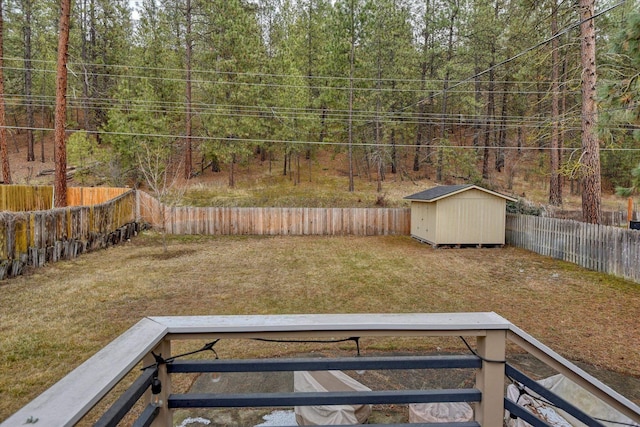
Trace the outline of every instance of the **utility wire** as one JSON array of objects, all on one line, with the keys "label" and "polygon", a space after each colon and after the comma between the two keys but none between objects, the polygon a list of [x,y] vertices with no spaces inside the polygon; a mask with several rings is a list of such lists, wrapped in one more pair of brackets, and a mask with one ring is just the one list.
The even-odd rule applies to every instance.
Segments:
[{"label": "utility wire", "polygon": [[443,94],[456,87],[469,82],[499,67],[515,60],[541,47],[559,37],[578,27],[584,23],[594,19],[626,3],[626,0],[622,0],[622,1],[600,12],[596,13],[592,16],[583,20],[579,21],[550,37],[524,50],[519,53],[476,74],[455,84],[444,90],[442,90],[435,94],[423,100],[419,101],[418,105],[425,102],[429,99]]},{"label": "utility wire", "polygon": [[[191,136],[191,140],[202,141],[206,141],[252,143],[276,143],[296,145],[339,146],[349,146],[348,142],[324,141],[308,141],[277,139],[220,137],[209,136]],[[476,150],[487,149],[493,149],[527,151],[545,151],[552,149],[545,146],[523,146],[519,147],[515,146],[454,145],[438,144],[422,144],[418,146],[414,144],[394,144],[393,146],[397,148],[409,148],[460,149],[472,149]],[[69,133],[76,132],[85,132],[90,134],[113,135],[137,137],[158,138],[163,138],[175,140],[185,138],[185,136],[180,134],[165,134],[122,132],[100,131],[93,131],[82,129],[68,129],[65,131]],[[640,152],[640,148],[612,147],[602,147],[599,151],[626,152]],[[36,131],[53,131],[55,128],[33,127],[24,127],[6,126],[5,129],[26,129]],[[380,144],[361,142],[353,142],[351,145],[355,146],[380,148]],[[580,150],[578,147],[563,147],[557,150],[568,151]],[[387,144],[383,148],[391,148],[391,145]]]},{"label": "utility wire", "polygon": [[[192,73],[235,76],[259,77],[296,78],[316,80],[344,80],[348,82],[349,77],[322,75],[295,75],[289,74],[255,73],[231,72],[215,70],[206,70],[192,69]],[[157,71],[165,73],[169,72],[184,73],[184,69],[175,68],[139,66],[116,64],[101,64],[69,61],[69,67],[85,67],[89,66],[101,68],[120,68],[126,71],[130,70]],[[381,78],[373,77],[354,77],[353,81],[372,82],[376,83],[379,81],[385,82],[406,83],[422,83],[422,79]],[[32,59],[31,62],[35,62],[51,64],[52,68],[48,69],[38,68],[31,68],[32,71],[50,72],[55,73],[56,60],[44,60]],[[513,81],[515,80],[503,81],[497,80],[493,83],[516,85],[520,84],[531,85],[537,85],[541,82],[535,81]],[[24,58],[12,57],[3,57],[4,62],[11,61],[24,62]],[[423,81],[428,84],[436,84],[441,85],[444,80],[436,79],[428,79]],[[146,77],[142,75],[118,74],[107,74],[107,76],[114,77],[124,76],[131,77]],[[12,69],[22,71],[26,70],[26,68],[12,67]],[[568,81],[578,81],[575,78]]]},{"label": "utility wire", "polygon": [[[351,89],[347,86],[330,86],[324,85],[320,86],[302,85],[295,85],[283,83],[255,82],[247,81],[217,80],[211,80],[197,79],[191,78],[190,83],[197,85],[230,86],[237,86],[261,88],[309,89],[343,91],[347,91]],[[115,75],[107,73],[99,73],[93,72],[86,74],[86,76],[97,77],[103,77],[121,79],[140,79],[152,81],[180,83],[185,83],[185,77],[148,76],[150,75]],[[377,87],[370,87],[354,86],[353,90],[360,92],[405,93],[422,93],[432,91],[438,90],[436,89],[405,88],[396,86],[379,88]],[[511,92],[498,89],[492,91],[492,93],[501,95],[505,93],[532,94],[546,94],[548,91],[517,91]],[[463,81],[446,90],[447,92],[458,94],[472,94],[477,92],[474,90],[450,90],[468,81]],[[26,68],[5,66],[3,69],[7,71],[26,71]],[[77,78],[81,80],[85,78],[85,73],[71,73]],[[45,70],[31,69],[36,72],[40,71],[51,74],[55,74],[56,70]],[[434,97],[438,95],[432,95],[429,99]],[[484,94],[490,91],[484,90]]]}]

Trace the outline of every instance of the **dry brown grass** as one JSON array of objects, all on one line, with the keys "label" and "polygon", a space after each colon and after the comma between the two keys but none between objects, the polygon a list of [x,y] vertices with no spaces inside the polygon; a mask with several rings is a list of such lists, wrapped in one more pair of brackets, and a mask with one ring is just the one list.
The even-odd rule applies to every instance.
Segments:
[{"label": "dry brown grass", "polygon": [[[514,248],[494,249],[434,249],[405,237],[324,238],[320,237],[170,237],[168,252],[164,255],[160,236],[148,232],[125,245],[89,254],[73,261],[58,263],[0,284],[0,421],[15,411],[146,315],[173,315],[383,312],[436,312],[495,311],[572,360],[584,361],[640,378],[640,319],[640,286]],[[222,357],[232,354],[270,355],[301,349],[282,346],[224,343],[218,347]],[[395,349],[409,344],[401,341],[363,342],[365,349]],[[462,349],[457,340],[437,344]],[[411,345],[434,346],[431,341]]]}]

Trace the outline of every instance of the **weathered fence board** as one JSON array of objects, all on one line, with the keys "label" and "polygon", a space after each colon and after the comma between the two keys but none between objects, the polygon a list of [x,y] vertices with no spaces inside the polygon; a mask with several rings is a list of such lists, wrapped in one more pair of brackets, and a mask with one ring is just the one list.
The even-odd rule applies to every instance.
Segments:
[{"label": "weathered fence board", "polygon": [[146,193],[138,192],[138,214],[140,218],[155,227],[164,228],[169,234],[238,235],[357,235],[362,236],[385,235],[408,235],[410,231],[410,209],[406,208],[389,209],[385,208],[252,208],[218,207],[199,208],[193,207],[166,207]]},{"label": "weathered fence board", "polygon": [[[38,266],[51,261],[73,257],[85,251],[107,246],[128,237],[137,230],[136,222],[144,221],[155,227],[162,227],[170,234],[235,235],[359,235],[363,236],[384,235],[410,235],[410,209],[358,208],[219,208],[167,207],[146,193],[130,191],[113,200],[98,205],[30,212],[0,212],[0,278],[20,274],[25,264]],[[640,231],[583,223],[571,220],[508,214],[506,225],[506,243],[544,255],[574,263],[590,269],[622,277],[640,283]]]},{"label": "weathered fence board", "polygon": [[0,185],[0,211],[12,211],[16,212],[23,211],[31,211],[51,209],[53,206],[53,186],[12,185]]},{"label": "weathered fence board", "polygon": [[228,208],[161,207],[157,211],[144,219],[155,226],[163,225],[165,230],[172,234],[246,235],[381,235],[394,234],[405,235],[409,233],[409,220],[410,211],[406,209],[346,208],[331,209],[317,208]]},{"label": "weathered fence board", "polygon": [[135,211],[135,192],[131,190],[110,201],[92,206],[72,207],[26,212],[0,212],[0,279],[20,275],[25,265],[40,267],[47,262],[73,258],[83,252],[108,246],[129,238],[137,231]]},{"label": "weathered fence board", "polygon": [[67,187],[67,206],[88,206],[101,204],[116,198],[126,193],[131,190],[127,188],[109,187]]},{"label": "weathered fence board", "polygon": [[[53,208],[54,188],[50,186],[8,185],[2,185],[0,188],[0,211],[11,211],[15,212],[22,211],[33,211],[48,210]],[[67,187],[67,206],[86,206],[102,204],[115,198],[131,190],[124,188],[96,187]]]},{"label": "weathered fence board", "polygon": [[640,283],[640,231],[554,218],[508,214],[506,225],[506,243],[510,245],[523,248],[543,255],[574,263],[589,269],[625,278]]}]

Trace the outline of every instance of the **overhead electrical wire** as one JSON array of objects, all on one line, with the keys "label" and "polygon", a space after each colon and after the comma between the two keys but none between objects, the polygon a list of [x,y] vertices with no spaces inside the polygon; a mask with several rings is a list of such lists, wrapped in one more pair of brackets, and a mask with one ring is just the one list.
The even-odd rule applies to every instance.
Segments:
[{"label": "overhead electrical wire", "polygon": [[[339,109],[300,108],[271,105],[256,105],[210,104],[200,101],[196,101],[191,104],[195,114],[210,115],[223,115],[248,117],[256,119],[265,119],[271,117],[271,113],[277,111],[278,115],[298,119],[311,119],[318,120],[320,115],[326,121],[340,121],[348,117],[350,111]],[[393,115],[377,113],[373,110],[355,110],[350,113],[357,120],[363,120],[370,121],[377,116],[380,121],[397,121],[407,124],[423,123],[431,121],[436,122],[467,124],[482,122],[533,124],[548,121],[547,118],[541,121],[539,116],[519,116],[507,115],[493,116],[466,114],[451,114],[444,116],[440,113],[425,113],[421,115],[416,112],[405,112]],[[184,102],[158,102],[142,100],[122,100],[116,103],[110,98],[85,98],[81,96],[72,96],[67,99],[70,105],[83,110],[101,110],[120,109],[124,111],[130,110],[139,113],[173,113],[180,114],[184,112]],[[7,105],[19,107],[26,106],[29,100],[23,94],[6,94],[6,101]],[[30,105],[34,107],[53,106],[54,97],[48,96],[33,96]],[[578,120],[578,115],[565,114],[564,120]]]},{"label": "overhead electrical wire", "polygon": [[[279,83],[241,81],[192,79],[191,78],[190,83],[198,85],[229,86],[258,87],[263,88],[309,89],[343,91],[350,91],[349,86],[322,86],[296,85]],[[95,77],[102,77],[136,79],[142,79],[152,81],[182,83],[186,81],[183,77],[175,77],[139,75],[116,75],[105,73],[93,73],[87,73],[86,76]],[[413,93],[436,92],[440,90],[435,88],[430,89],[392,87],[385,87],[381,88],[373,87],[360,87],[356,86],[352,89],[358,92],[403,93]],[[531,90],[525,91],[521,90],[507,91],[499,89],[492,90],[494,91],[481,90],[482,93],[506,94],[530,94],[532,95],[549,93],[546,91],[535,91]],[[476,94],[477,90],[447,90],[451,93]],[[26,68],[4,66],[3,69],[7,71],[26,71]],[[44,70],[32,69],[32,71],[40,71],[54,75],[56,70]],[[85,73],[81,73],[84,80]],[[76,76],[80,79],[80,74]],[[296,78],[299,76],[292,76]]]},{"label": "overhead electrical wire", "polygon": [[[349,81],[349,77],[334,76],[326,75],[306,75],[300,74],[296,75],[288,74],[265,73],[235,72],[215,70],[203,70],[195,68],[191,70],[192,74],[207,74],[264,78],[262,77],[296,78],[312,80],[342,80]],[[102,68],[120,68],[127,70],[159,71],[164,73],[173,72],[182,74],[186,71],[180,68],[152,67],[115,64],[104,64],[70,61],[67,67],[73,67],[77,66],[84,67],[88,66]],[[422,79],[387,78],[367,77],[354,77],[353,81],[372,82],[419,83],[423,83]],[[48,69],[40,68],[31,68],[32,71],[46,72],[55,73],[56,60],[44,60],[32,59],[31,63],[44,63],[51,64],[52,68]],[[528,85],[538,85],[540,81],[533,81],[495,80],[494,83],[502,85],[506,84],[515,85],[521,84]],[[101,74],[112,77],[119,77],[123,76],[132,77],[145,77],[144,75],[130,74]],[[425,79],[424,84],[436,84],[441,85],[444,79]],[[24,58],[14,57],[3,57],[3,61],[13,61],[24,63]],[[15,67],[11,67],[11,69],[23,71],[27,68]],[[578,81],[573,79],[569,81]]]},{"label": "overhead electrical wire", "polygon": [[[544,40],[497,64],[456,83],[446,89],[432,89],[435,93],[413,105],[405,108],[409,108],[446,92],[452,92],[452,89],[463,84],[471,82],[475,79],[542,46],[574,29],[582,24],[614,9],[624,4],[626,0],[622,1],[586,19],[573,24],[549,38]],[[354,78],[335,76],[298,75],[293,77],[305,79],[329,79],[379,82],[377,81],[400,82],[422,82],[419,79],[371,78],[364,78],[358,77]],[[176,68],[147,67],[118,64],[106,64],[76,63],[70,62],[69,66],[76,65],[106,68],[138,69],[148,71],[166,71],[184,72],[184,70]],[[276,77],[291,78],[292,76],[287,74],[227,72],[216,70],[203,70],[193,69],[191,73],[210,73],[226,75],[266,77]],[[280,86],[299,88],[331,89],[348,90],[348,87],[322,86],[311,86],[282,85],[255,83],[255,85]],[[175,78],[148,76],[132,76],[128,75],[126,77],[134,77],[184,82],[184,78]],[[414,89],[396,89],[388,89],[394,91],[409,91],[424,92],[430,90]],[[31,63],[38,62],[55,64],[56,61],[31,59]],[[251,84],[246,82],[223,82],[217,81],[214,83],[231,84]],[[91,73],[95,76],[114,77],[112,74],[98,73]],[[24,61],[24,58],[10,57],[5,57],[6,60]],[[23,72],[26,68],[6,67],[7,70],[13,69]],[[493,81],[497,83],[524,84],[517,81],[501,82]],[[379,91],[379,88],[361,88],[357,90],[364,90]],[[208,80],[190,80],[193,82],[212,83]],[[429,80],[429,82],[443,82],[443,80]],[[539,82],[527,82],[531,84],[536,84]],[[37,71],[50,72],[47,70],[39,70]]]},{"label": "overhead electrical wire", "polygon": [[[276,143],[296,145],[347,146],[347,142],[321,141],[306,141],[279,139],[255,138],[223,137],[205,136],[190,136],[193,141],[199,141],[237,142],[246,143]],[[482,150],[483,149],[495,149],[525,151],[540,151],[553,150],[549,147],[543,146],[499,146],[493,145],[489,146],[481,145],[458,145],[436,144],[422,144],[418,146],[414,144],[406,144],[398,143],[392,145],[397,148],[417,148],[468,149]],[[175,140],[184,139],[185,135],[177,134],[146,133],[132,132],[96,131],[81,129],[68,129],[65,131],[69,133],[76,132],[84,132],[92,134],[113,135],[155,138],[163,138]],[[5,126],[6,129],[17,129],[37,131],[53,131],[55,128],[37,127],[27,127]],[[640,148],[614,147],[602,147],[599,151],[623,151],[630,152],[640,151]],[[381,144],[362,142],[353,142],[352,146],[370,147],[381,148]],[[565,151],[575,151],[580,149],[577,147],[563,147],[558,150]],[[392,146],[385,143],[382,147],[389,148]]]},{"label": "overhead electrical wire", "polygon": [[[626,0],[623,0],[618,3],[602,11],[596,13],[592,16],[583,20],[577,22],[548,38],[522,51],[515,55],[492,66],[463,80],[456,83],[447,89],[441,90],[436,94],[430,97],[441,95],[462,84],[471,82],[476,78],[481,76],[499,67],[515,60],[549,43],[555,39],[563,35],[585,23],[598,17],[626,3]],[[424,103],[427,98],[424,100],[419,101],[419,103]]]},{"label": "overhead electrical wire", "polygon": [[[380,113],[369,110],[330,110],[274,106],[270,105],[229,105],[211,104],[200,101],[192,104],[195,114],[204,116],[249,117],[253,119],[304,120],[318,120],[317,114],[325,114],[324,120],[330,122],[340,122],[355,114],[355,121],[363,123],[398,121],[404,124],[428,124],[436,126],[457,124],[471,126],[493,126],[493,130],[484,130],[480,133],[519,128],[533,127],[540,128],[552,122],[548,119],[541,120],[536,116],[493,116],[466,114],[444,115],[437,113],[419,114],[413,111],[407,114],[406,110],[444,93],[476,94],[475,90],[452,90],[479,77],[544,45],[584,23],[618,7],[627,1],[624,0],[584,20],[573,24],[551,37],[483,71],[456,83],[444,90],[387,88],[371,87],[354,89],[359,91],[424,92],[433,92],[430,96],[399,110]],[[111,108],[124,108],[129,103],[136,112],[157,113],[183,113],[184,102],[161,102],[131,99],[119,100],[119,105],[109,98],[88,98],[73,96],[69,98],[71,104],[83,109],[100,110]],[[254,77],[298,78],[324,80],[349,80],[349,77],[327,76],[293,76],[284,74],[224,72],[217,70],[191,70],[195,74],[206,74]],[[349,87],[295,85],[266,83],[201,80],[191,80],[197,84],[210,84],[247,85],[261,87],[281,87],[289,89],[314,89],[349,90]],[[301,144],[348,145],[344,142],[294,141],[273,139],[204,137],[192,136],[193,140],[244,141],[249,142]],[[110,65],[99,64],[71,63],[72,66],[110,68],[129,70],[185,72],[181,69],[146,67],[114,64]],[[81,72],[83,76],[88,75],[102,77],[140,79],[155,79],[161,81],[184,82],[184,78],[178,78],[124,74],[89,73]],[[519,90],[492,90],[494,94],[507,95],[546,95],[549,91]],[[98,133],[148,137],[185,138],[181,135],[153,134],[137,134],[122,132],[108,132],[102,130]],[[353,81],[370,82],[422,82],[417,79],[396,79],[354,78]],[[541,147],[453,146],[447,148],[471,148],[478,149],[491,148],[529,150],[540,150]],[[563,125],[563,131],[580,130],[579,126],[566,126],[567,123],[578,122],[579,116],[565,116],[558,121]],[[54,100],[53,96],[32,95],[31,106],[52,106],[46,100]],[[11,103],[11,99],[28,98],[22,94],[6,95],[9,105],[26,106],[28,101]],[[541,82],[528,82],[508,81],[512,85],[537,85]],[[6,127],[10,129],[28,129],[44,131],[53,130],[48,128]],[[614,148],[601,148],[606,150],[640,151],[640,149]],[[354,143],[354,145],[379,147],[379,143]],[[393,144],[397,147],[416,147],[416,144]],[[7,67],[6,70],[23,71],[27,69],[18,67]],[[32,69],[32,71],[48,73],[53,71],[45,69]],[[5,57],[5,60],[23,61],[22,58]],[[31,60],[35,62],[55,64],[55,61]],[[419,147],[443,147],[439,144],[430,145],[423,144]],[[629,130],[624,127],[612,127],[608,129]],[[233,114],[225,109],[239,110]],[[429,81],[443,83],[442,79]],[[564,146],[563,150],[576,150]],[[573,79],[563,84],[574,83]],[[578,90],[567,93],[577,94]],[[344,134],[343,130],[334,134]],[[144,109],[139,105],[148,105]],[[482,90],[484,94],[490,91]]]}]

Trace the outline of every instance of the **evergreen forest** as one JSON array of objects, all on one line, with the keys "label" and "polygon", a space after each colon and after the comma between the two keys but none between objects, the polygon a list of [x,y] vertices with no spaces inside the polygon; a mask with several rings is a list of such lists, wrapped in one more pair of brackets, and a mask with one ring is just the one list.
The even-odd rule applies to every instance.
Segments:
[{"label": "evergreen forest", "polygon": [[[635,186],[632,171],[640,161],[640,5],[637,1],[487,0],[73,0],[71,4],[67,70],[66,147],[69,159],[88,168],[102,168],[110,185],[132,185],[144,181],[143,159],[157,159],[156,167],[172,166],[185,180],[210,171],[228,174],[228,185],[234,187],[238,164],[258,158],[297,180],[304,179],[306,165],[328,158],[344,158],[345,186],[353,190],[355,174],[377,182],[379,191],[391,173],[430,179],[440,183],[488,183],[499,174],[507,191],[515,174],[537,173],[549,183],[549,203],[561,206],[563,190],[580,193],[583,177],[596,170],[585,164],[584,120],[595,122],[601,180],[604,191]],[[53,134],[56,102],[56,67],[61,2],[48,0],[2,0],[2,73],[6,122],[3,146],[11,150],[11,135],[26,135],[28,149],[20,153],[27,161],[40,162],[53,154],[45,151],[43,141]],[[595,26],[596,114],[584,114],[585,49],[581,45],[581,26],[588,24]],[[593,8],[585,19],[584,4]]]}]

